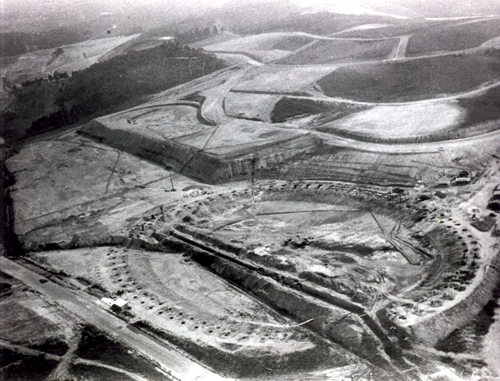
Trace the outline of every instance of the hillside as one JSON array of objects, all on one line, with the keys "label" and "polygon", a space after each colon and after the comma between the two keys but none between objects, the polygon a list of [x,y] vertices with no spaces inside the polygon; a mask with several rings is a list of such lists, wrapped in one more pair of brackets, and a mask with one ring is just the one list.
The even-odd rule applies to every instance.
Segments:
[{"label": "hillside", "polygon": [[374,61],[392,58],[399,44],[399,39],[365,40],[351,40],[345,39],[333,40],[322,39],[308,45],[281,59],[274,62],[278,64],[293,65],[322,64],[329,63],[341,63],[361,61]]},{"label": "hillside", "polygon": [[466,55],[460,54],[381,63],[372,65],[367,64],[349,67],[345,66],[334,71],[317,82],[325,95],[369,102],[389,102],[414,101],[429,98],[435,98],[472,91],[483,85],[492,83],[500,80],[500,53],[493,52],[489,54]]},{"label": "hillside", "polygon": [[433,54],[475,48],[496,37],[500,34],[500,18],[496,17],[481,20],[477,20],[455,24],[427,28],[412,35],[408,44],[408,52],[409,56],[417,56],[425,54]]},{"label": "hillside", "polygon": [[[66,74],[61,78],[25,82],[22,87],[13,91],[14,101],[8,114],[2,115],[3,135],[9,139],[18,139],[23,137],[24,133],[30,136],[75,123],[90,116],[132,105],[147,96],[207,74],[225,66],[222,62],[211,55],[194,49],[180,47],[173,44],[163,43],[159,46],[139,52],[132,50],[126,54],[118,55],[103,62],[99,62],[83,70],[73,71],[70,77]],[[64,61],[65,57],[59,57],[55,60]]]}]

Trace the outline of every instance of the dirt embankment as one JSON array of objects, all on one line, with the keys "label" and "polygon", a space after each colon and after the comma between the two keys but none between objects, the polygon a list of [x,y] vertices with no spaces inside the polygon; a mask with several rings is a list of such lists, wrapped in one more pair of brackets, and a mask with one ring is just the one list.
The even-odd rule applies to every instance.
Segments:
[{"label": "dirt embankment", "polygon": [[[275,273],[271,270],[237,259],[231,254],[227,255],[206,245],[200,241],[192,239],[187,235],[170,231],[171,236],[182,241],[189,246],[192,258],[218,275],[255,295],[278,311],[285,314],[326,338],[340,344],[354,353],[369,360],[380,367],[397,371],[394,364],[399,367],[405,367],[400,350],[386,335],[382,328],[358,305],[340,299],[326,293],[312,285]],[[163,243],[171,238],[158,237]]]},{"label": "dirt embankment", "polygon": [[310,135],[303,135],[262,145],[258,147],[246,146],[240,149],[236,148],[227,153],[218,155],[172,140],[159,140],[129,131],[109,128],[97,120],[93,120],[82,129],[81,133],[109,146],[129,153],[165,167],[202,182],[212,184],[233,181],[249,176],[255,171],[265,168],[272,167],[299,154],[308,151],[316,143]]},{"label": "dirt embankment", "polygon": [[420,321],[416,324],[410,327],[411,330],[417,338],[426,344],[434,346],[438,341],[443,339],[458,327],[461,327],[475,317],[484,307],[492,297],[494,291],[500,281],[500,252],[496,251],[490,255],[488,262],[484,265],[485,271],[480,282],[469,295],[449,309],[444,312]]},{"label": "dirt embankment", "polygon": [[230,281],[251,292],[277,310],[285,313],[300,322],[310,321],[304,325],[327,338],[342,345],[357,354],[383,367],[390,368],[390,361],[384,351],[382,344],[364,323],[358,315],[320,301],[291,289],[270,278],[226,260],[205,253],[197,252],[193,258],[200,263],[225,279]]},{"label": "dirt embankment", "polygon": [[13,211],[13,202],[8,188],[14,184],[14,178],[5,165],[5,158],[0,156],[0,162],[2,174],[0,181],[0,200],[4,200],[0,205],[0,241],[3,248],[3,253],[8,256],[15,256],[19,255],[23,252],[18,238],[13,231],[14,216]]},{"label": "dirt embankment", "polygon": [[[168,333],[163,330],[156,328],[147,322],[140,320],[128,326],[135,329],[154,335],[158,338],[176,346],[182,349],[221,374],[227,377],[258,377],[268,376],[271,374],[285,374],[296,372],[305,371],[321,367],[326,363],[330,366],[340,360],[329,352],[328,346],[323,340],[319,340],[313,348],[300,352],[296,352],[283,356],[278,356],[271,352],[258,355],[249,355],[237,349],[233,352],[223,351],[218,348],[211,346],[204,346],[199,344]],[[232,344],[227,344],[229,349]]]},{"label": "dirt embankment", "polygon": [[111,129],[94,119],[82,129],[81,133],[110,146],[137,156],[152,162],[174,170],[179,171],[188,176],[203,182],[212,183],[219,177],[220,172],[228,171],[227,166],[226,167],[212,155],[204,153],[199,150],[192,147],[171,141],[166,140],[162,141],[128,131]]},{"label": "dirt embankment", "polygon": [[293,158],[284,162],[281,166],[264,168],[260,177],[264,179],[297,180],[312,180],[339,181],[349,183],[383,186],[400,186],[407,187],[415,185],[419,174],[416,168],[410,168],[402,163],[394,166],[394,156],[381,153],[371,153],[352,150],[346,150],[342,148],[331,148],[328,154],[319,151],[306,154],[297,159]]}]

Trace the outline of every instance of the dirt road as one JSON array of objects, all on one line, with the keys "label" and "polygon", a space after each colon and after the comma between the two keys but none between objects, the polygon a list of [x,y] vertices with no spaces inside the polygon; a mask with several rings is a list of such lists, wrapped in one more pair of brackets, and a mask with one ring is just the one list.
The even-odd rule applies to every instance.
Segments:
[{"label": "dirt road", "polygon": [[412,36],[410,35],[405,35],[400,37],[400,41],[398,45],[398,46],[394,59],[400,59],[405,58],[405,55],[409,39]]},{"label": "dirt road", "polygon": [[130,330],[126,327],[126,323],[115,316],[109,313],[82,297],[50,281],[42,283],[39,281],[45,278],[26,268],[4,257],[0,257],[0,268],[6,273],[20,280],[30,287],[53,299],[62,307],[132,348],[147,358],[159,364],[163,370],[172,375],[173,380],[193,381],[210,380],[225,380],[193,361],[174,349],[160,344],[148,336]]}]

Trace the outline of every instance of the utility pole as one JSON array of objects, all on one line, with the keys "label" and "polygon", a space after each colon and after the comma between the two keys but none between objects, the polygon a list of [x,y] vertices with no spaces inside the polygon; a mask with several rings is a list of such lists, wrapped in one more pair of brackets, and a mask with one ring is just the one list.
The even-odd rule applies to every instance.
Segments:
[{"label": "utility pole", "polygon": [[251,173],[251,178],[252,188],[254,185],[255,181],[254,177],[255,173],[255,165],[256,159],[254,156],[251,161],[252,166]]},{"label": "utility pole", "polygon": [[252,199],[252,203],[254,203],[254,189],[255,177],[254,179],[255,171],[255,165],[256,159],[254,156],[251,161],[252,166],[251,171],[251,189]]},{"label": "utility pole", "polygon": [[171,191],[175,191],[173,180],[172,173],[171,174],[172,168],[173,167],[167,167],[168,172],[169,170],[169,175],[171,183],[171,189],[172,187]]}]

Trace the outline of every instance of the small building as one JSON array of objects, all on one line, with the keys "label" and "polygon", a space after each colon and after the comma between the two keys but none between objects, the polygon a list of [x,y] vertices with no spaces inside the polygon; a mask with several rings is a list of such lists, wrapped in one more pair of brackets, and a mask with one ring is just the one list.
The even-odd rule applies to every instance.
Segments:
[{"label": "small building", "polygon": [[491,210],[496,212],[500,212],[500,200],[498,200],[490,199],[489,204],[488,202],[487,208]]},{"label": "small building", "polygon": [[123,312],[124,308],[127,306],[128,302],[120,298],[115,299],[107,298],[102,298],[101,301],[108,305],[113,312],[118,313]]},{"label": "small building", "polygon": [[452,180],[452,185],[456,185],[458,186],[462,185],[466,185],[470,183],[471,181],[471,177],[470,173],[466,171],[462,171],[459,175]]},{"label": "small building", "polygon": [[497,185],[494,189],[492,195],[491,200],[500,200],[500,185]]}]

